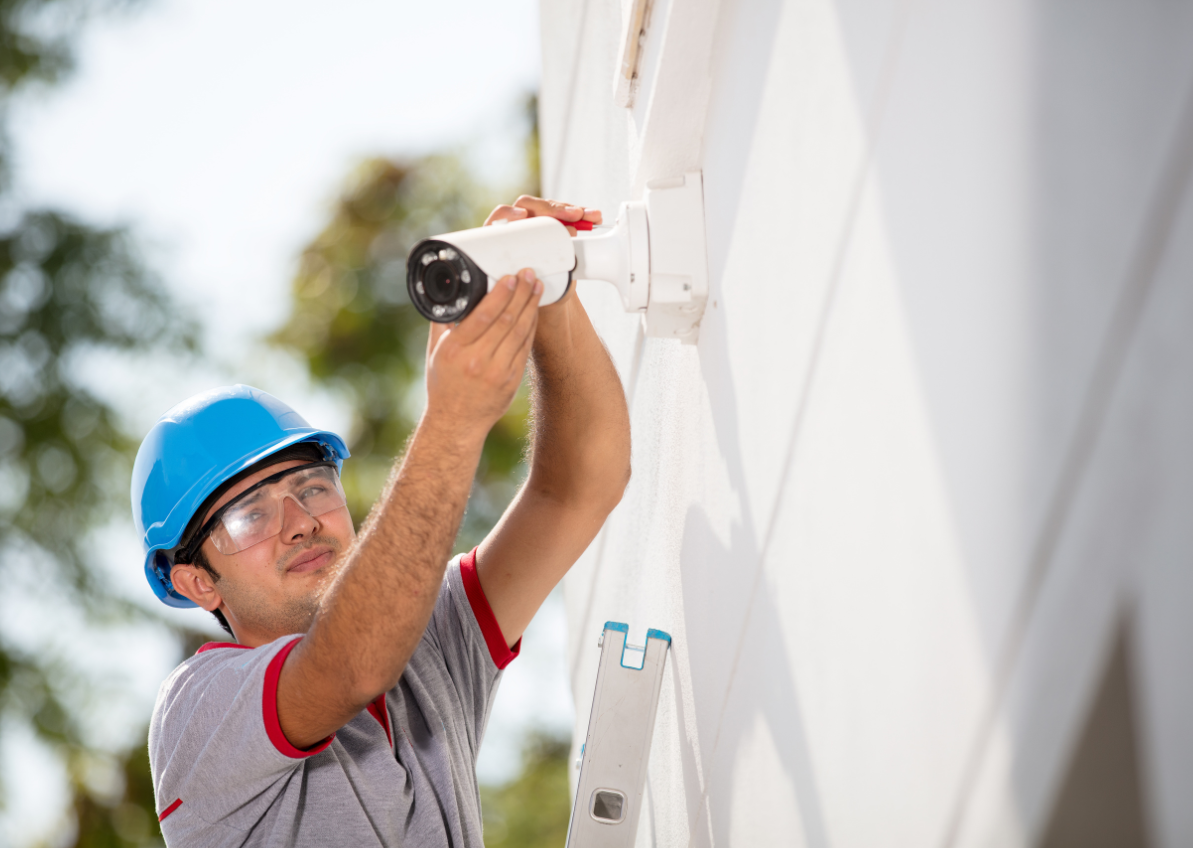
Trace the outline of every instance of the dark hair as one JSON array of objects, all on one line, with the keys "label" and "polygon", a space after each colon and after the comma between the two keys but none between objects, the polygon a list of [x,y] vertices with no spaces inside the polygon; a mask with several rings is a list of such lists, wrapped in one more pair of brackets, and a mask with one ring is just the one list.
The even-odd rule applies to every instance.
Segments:
[{"label": "dark hair", "polygon": [[[224,494],[239,482],[261,470],[287,461],[298,460],[317,462],[325,459],[322,449],[316,444],[311,442],[302,442],[281,449],[231,477],[212,492],[195,512],[183,533],[174,564],[192,564],[204,569],[217,584],[221,577],[210,564],[201,547],[196,548],[188,561],[183,554],[196,534],[202,529],[205,517]],[[222,628],[235,638],[234,634],[224,615],[217,609],[211,612]]]}]

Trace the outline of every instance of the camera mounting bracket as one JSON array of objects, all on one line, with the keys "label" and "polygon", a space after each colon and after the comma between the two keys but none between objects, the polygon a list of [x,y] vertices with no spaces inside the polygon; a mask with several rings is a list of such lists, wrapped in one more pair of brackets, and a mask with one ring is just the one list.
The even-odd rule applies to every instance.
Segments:
[{"label": "camera mounting bracket", "polygon": [[647,336],[678,339],[687,344],[695,344],[708,295],[708,284],[702,180],[702,174],[696,170],[675,178],[648,182],[644,199],[649,227],[650,259],[650,291],[643,321]]},{"label": "camera mounting bracket", "polygon": [[577,235],[572,241],[577,263],[572,275],[577,279],[610,281],[618,288],[624,308],[629,312],[643,312],[648,308],[650,283],[650,246],[646,204],[641,201],[622,203],[615,225],[594,235]]},{"label": "camera mounting bracket", "polygon": [[642,313],[643,325],[647,336],[678,339],[685,343],[695,343],[708,294],[708,284],[702,182],[702,174],[696,170],[679,177],[648,182],[643,200],[623,202],[615,226],[596,236],[581,235],[573,240],[577,260],[575,278],[616,281],[626,311]]}]

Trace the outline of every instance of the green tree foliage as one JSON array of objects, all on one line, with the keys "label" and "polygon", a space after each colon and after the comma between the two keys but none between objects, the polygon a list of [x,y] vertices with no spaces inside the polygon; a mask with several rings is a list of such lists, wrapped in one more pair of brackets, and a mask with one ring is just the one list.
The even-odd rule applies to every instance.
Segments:
[{"label": "green tree foliage", "polygon": [[560,848],[565,844],[570,816],[568,777],[569,744],[566,740],[533,733],[524,747],[521,772],[515,779],[500,787],[481,786],[485,848]]},{"label": "green tree foliage", "polygon": [[528,97],[524,105],[524,116],[528,125],[528,132],[524,147],[526,178],[526,193],[536,196],[541,196],[541,163],[538,100],[537,94]]},{"label": "green tree foliage", "polygon": [[76,792],[73,807],[77,828],[75,848],[120,848],[153,844],[159,842],[159,830],[153,801],[154,797],[147,746],[139,746],[114,765],[119,769],[116,782],[119,792],[101,795],[94,792]]},{"label": "green tree foliage", "polygon": [[159,345],[178,327],[160,288],[142,272],[124,233],[94,230],[52,211],[26,213],[13,228],[0,232],[0,465],[0,550],[24,549],[27,555],[47,554],[57,572],[54,577],[92,610],[111,609],[112,600],[85,565],[86,551],[82,548],[87,530],[123,510],[130,454],[136,447],[117,429],[114,412],[73,382],[69,373],[75,358],[101,347],[131,350]]},{"label": "green tree foliage", "polygon": [[26,0],[0,0],[0,88],[0,96],[5,96],[23,83],[36,79],[53,80],[70,66],[70,54],[65,45],[64,32],[34,33],[30,18],[46,4],[31,3]]},{"label": "green tree foliage", "polygon": [[[70,68],[69,42],[86,14],[117,3],[86,3],[67,0],[0,0],[0,576],[9,594],[30,586],[54,587],[56,616],[106,624],[150,617],[114,596],[95,574],[85,547],[88,532],[116,515],[127,516],[128,475],[135,446],[118,428],[116,412],[73,380],[76,365],[88,355],[107,350],[133,354],[192,347],[193,331],[178,315],[156,279],[145,272],[129,237],[123,231],[96,229],[55,210],[18,210],[9,194],[7,138],[3,124],[12,95],[30,83],[52,83]],[[0,727],[24,725],[61,757],[70,780],[80,846],[146,845],[158,836],[146,752],[103,752],[92,749],[79,715],[89,684],[52,655],[36,650],[0,621]],[[97,768],[111,779],[96,783]]]},{"label": "green tree foliage", "polygon": [[[351,176],[325,228],[304,251],[294,283],[292,314],[272,340],[293,350],[305,361],[315,382],[348,397],[355,416],[349,443],[353,458],[344,468],[344,483],[353,515],[358,525],[380,493],[395,457],[400,453],[420,414],[424,390],[422,382],[428,325],[409,302],[406,287],[405,257],[420,238],[480,224],[499,198],[472,176],[458,155],[435,155],[408,162],[378,158],[362,162]],[[459,546],[469,548],[480,540],[513,495],[526,437],[527,399],[524,389],[487,439]]]},{"label": "green tree foliage", "polygon": [[[128,474],[135,445],[117,428],[115,412],[70,380],[71,360],[97,348],[138,349],[158,344],[174,325],[168,304],[152,281],[140,272],[125,235],[94,230],[52,212],[32,212],[0,235],[0,579],[10,593],[30,584],[56,587],[55,616],[102,623],[148,617],[112,594],[88,563],[87,532],[116,515],[127,515]],[[93,754],[80,722],[80,691],[90,684],[52,656],[32,649],[8,628],[0,625],[0,722],[25,724],[63,757],[78,805],[114,812],[109,800],[122,800],[153,812],[152,791],[97,802],[80,771]]]}]

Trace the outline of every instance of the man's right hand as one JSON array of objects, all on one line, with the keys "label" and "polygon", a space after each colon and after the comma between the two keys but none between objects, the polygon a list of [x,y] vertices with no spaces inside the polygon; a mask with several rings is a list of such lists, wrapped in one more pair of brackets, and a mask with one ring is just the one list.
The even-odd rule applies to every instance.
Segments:
[{"label": "man's right hand", "polygon": [[429,336],[426,384],[428,397],[427,416],[438,426],[461,429],[464,433],[484,435],[508,409],[521,381],[532,346],[538,319],[538,306],[543,287],[529,268],[516,275],[502,278],[468,316],[456,326],[432,323]]}]

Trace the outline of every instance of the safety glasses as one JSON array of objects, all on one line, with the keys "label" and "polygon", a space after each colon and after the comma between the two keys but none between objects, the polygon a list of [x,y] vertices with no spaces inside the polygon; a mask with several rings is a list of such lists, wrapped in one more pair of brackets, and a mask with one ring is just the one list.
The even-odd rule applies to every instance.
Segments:
[{"label": "safety glasses", "polygon": [[239,552],[279,534],[283,526],[285,502],[289,498],[310,517],[318,517],[346,505],[346,498],[334,462],[326,461],[290,468],[260,481],[215,512],[187,547],[188,561],[206,536],[210,536],[215,547],[221,553],[227,555]]}]

